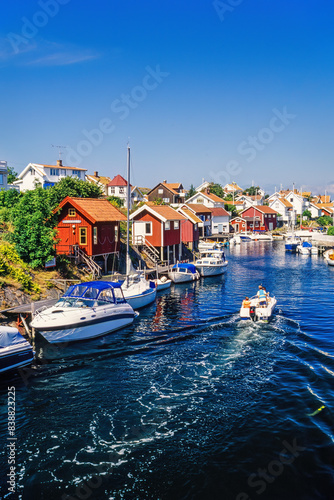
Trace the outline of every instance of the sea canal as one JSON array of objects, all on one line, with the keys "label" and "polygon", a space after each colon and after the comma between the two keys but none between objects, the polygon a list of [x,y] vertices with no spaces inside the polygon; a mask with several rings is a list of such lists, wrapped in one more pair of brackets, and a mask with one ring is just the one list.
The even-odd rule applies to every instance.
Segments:
[{"label": "sea canal", "polygon": [[[24,375],[1,380],[1,498],[32,500],[94,499],[159,500],[268,500],[313,500],[334,498],[333,452],[334,430],[334,268],[328,267],[322,257],[285,254],[283,242],[249,242],[225,251],[230,264],[225,275],[176,286],[159,294],[155,304],[141,311],[139,317],[131,327],[92,341],[54,348],[38,337],[35,346],[40,363]],[[240,323],[238,313],[242,298],[255,294],[261,283],[276,297],[278,306],[272,322],[267,325]],[[16,447],[15,466],[16,496],[8,491],[7,412],[7,389],[15,386],[16,402]]]}]

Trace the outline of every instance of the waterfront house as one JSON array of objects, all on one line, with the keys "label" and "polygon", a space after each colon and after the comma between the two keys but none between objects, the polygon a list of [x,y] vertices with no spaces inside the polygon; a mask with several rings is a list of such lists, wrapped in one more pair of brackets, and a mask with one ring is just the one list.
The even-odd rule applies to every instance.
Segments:
[{"label": "waterfront house", "polygon": [[35,189],[36,185],[41,185],[44,189],[53,186],[62,179],[69,176],[84,180],[87,170],[83,168],[65,166],[62,164],[62,160],[57,160],[57,165],[49,165],[33,163],[29,163],[25,168],[18,176],[17,180],[13,182],[13,185],[19,187],[21,193],[22,192]]},{"label": "waterfront house", "polygon": [[200,228],[203,227],[203,223],[201,219],[196,215],[194,211],[190,209],[187,205],[183,205],[179,207],[178,206],[177,211],[183,215],[187,219],[181,221],[181,234],[182,242],[188,246],[191,250],[198,249],[198,244],[200,232]]},{"label": "waterfront house", "polygon": [[149,247],[154,247],[156,255],[159,255],[159,259],[166,262],[173,263],[182,258],[182,248],[181,221],[186,220],[186,217],[171,207],[166,205],[161,205],[145,204],[132,213],[130,218],[133,222],[132,229],[132,244],[138,246]]},{"label": "waterfront house", "polygon": [[0,161],[0,190],[7,190],[7,180],[8,176],[7,163],[6,161]]},{"label": "waterfront house", "polygon": [[211,236],[212,232],[212,209],[209,208],[202,204],[190,203],[187,200],[186,206],[202,221],[199,224],[200,236],[203,237]]},{"label": "waterfront house", "polygon": [[180,183],[167,183],[167,180],[165,180],[157,185],[146,194],[147,201],[152,202],[159,200],[161,200],[166,204],[173,204],[177,205],[183,203],[184,203],[186,194],[182,184]]},{"label": "waterfront house", "polygon": [[188,204],[202,204],[209,208],[217,208],[219,207],[224,208],[224,206],[226,202],[221,198],[213,193],[210,193],[210,192],[209,188],[204,191],[195,193],[192,197],[188,198],[187,203]]},{"label": "waterfront house", "polygon": [[263,205],[264,197],[264,196],[260,194],[255,194],[257,195],[243,195],[237,196],[236,201],[240,202],[240,201],[244,203],[244,208],[247,208],[251,206],[258,205]]},{"label": "waterfront house", "polygon": [[[127,188],[128,184],[126,179],[125,179],[120,175],[116,175],[109,183],[107,187],[107,192],[108,196],[114,196],[120,198],[123,202],[123,206],[127,208]],[[139,188],[130,184],[131,195],[130,204],[130,210],[133,205],[139,202],[144,200],[144,197],[142,193]]]},{"label": "waterfront house", "polygon": [[229,226],[230,214],[224,208],[220,207],[213,207],[215,208],[211,208],[212,214],[212,235],[219,234],[228,234],[229,232]]},{"label": "waterfront house", "polygon": [[277,225],[277,211],[266,205],[259,206],[255,206],[244,209],[239,215],[243,219],[247,222],[247,231],[268,231],[276,229]]},{"label": "waterfront house", "polygon": [[92,260],[103,260],[106,271],[108,264],[108,257],[114,254],[118,254],[120,247],[120,222],[126,220],[126,216],[124,215],[106,199],[80,198],[72,198],[67,196],[59,205],[55,212],[58,213],[57,236],[56,250],[57,254],[64,254],[70,256],[75,256],[77,261],[85,260],[85,256]]},{"label": "waterfront house", "polygon": [[86,177],[86,181],[90,182],[92,184],[98,185],[101,189],[104,195],[108,195],[108,185],[111,181],[110,177],[103,176],[99,176],[98,171],[95,171],[93,175],[87,174]]},{"label": "waterfront house", "polygon": [[273,209],[277,212],[277,221],[280,225],[285,224],[289,225],[291,223],[295,223],[295,214],[293,210],[293,205],[289,201],[282,197],[278,197],[271,200],[268,206]]}]

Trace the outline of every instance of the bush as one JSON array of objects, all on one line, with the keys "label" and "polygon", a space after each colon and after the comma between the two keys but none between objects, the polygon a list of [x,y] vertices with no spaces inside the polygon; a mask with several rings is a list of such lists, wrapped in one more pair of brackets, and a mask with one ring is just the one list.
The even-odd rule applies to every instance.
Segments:
[{"label": "bush", "polygon": [[327,232],[327,236],[328,235],[334,236],[334,227],[330,227]]}]

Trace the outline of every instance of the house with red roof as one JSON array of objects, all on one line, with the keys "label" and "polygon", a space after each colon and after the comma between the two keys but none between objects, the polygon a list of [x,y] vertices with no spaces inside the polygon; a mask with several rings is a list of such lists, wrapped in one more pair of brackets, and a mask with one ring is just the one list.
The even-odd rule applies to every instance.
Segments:
[{"label": "house with red roof", "polygon": [[[108,183],[107,190],[107,196],[114,196],[120,198],[123,202],[123,206],[127,208],[127,188],[128,184],[126,179],[124,179],[121,175],[117,175]],[[140,202],[144,200],[143,194],[137,186],[133,186],[130,184],[131,195],[130,206],[130,210],[133,205]]]},{"label": "house with red roof", "polygon": [[72,198],[67,196],[59,205],[54,212],[58,214],[56,251],[57,255],[63,254],[71,257],[75,257],[77,262],[81,260],[85,260],[85,256],[93,260],[100,260],[104,259],[105,270],[107,270],[108,264],[108,256],[119,253],[120,247],[120,221],[126,221],[126,216],[124,215],[106,199],[80,198]]},{"label": "house with red roof", "polygon": [[186,205],[183,205],[179,207],[178,206],[177,211],[183,215],[187,219],[181,221],[181,234],[182,242],[186,245],[192,250],[197,249],[199,240],[200,230],[200,226],[203,226],[202,220]]},{"label": "house with red roof", "polygon": [[211,236],[212,228],[212,209],[209,208],[202,204],[190,203],[187,201],[186,205],[189,209],[191,211],[202,221],[199,224],[200,236],[203,237]]},{"label": "house with red roof", "polygon": [[160,199],[166,204],[177,204],[184,203],[185,199],[185,191],[181,183],[167,183],[167,180],[165,180],[158,184],[146,194],[147,201],[152,202],[156,201]]},{"label": "house with red roof", "polygon": [[230,217],[230,213],[225,210],[224,208],[220,207],[213,207],[212,209],[211,207],[212,217],[212,235],[217,234],[228,234],[230,225],[229,224]]},{"label": "house with red roof", "polygon": [[251,232],[256,231],[261,232],[270,231],[276,229],[277,225],[277,212],[273,209],[268,206],[264,205],[255,206],[244,209],[238,216],[231,220],[231,224],[234,228],[235,232],[239,232],[244,231]]},{"label": "house with red roof", "polygon": [[154,255],[161,261],[165,262],[174,263],[182,258],[182,247],[181,222],[187,219],[186,217],[171,207],[166,205],[161,205],[145,204],[129,216],[132,221],[132,244],[141,247],[143,247]]}]

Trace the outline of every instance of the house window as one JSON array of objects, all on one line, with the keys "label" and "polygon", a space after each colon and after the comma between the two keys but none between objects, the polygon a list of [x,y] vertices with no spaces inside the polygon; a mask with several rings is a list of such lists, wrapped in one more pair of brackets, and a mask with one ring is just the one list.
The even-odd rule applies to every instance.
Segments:
[{"label": "house window", "polygon": [[115,242],[118,242],[118,226],[115,226],[114,235],[115,233]]},{"label": "house window", "polygon": [[179,221],[174,221],[174,229],[179,229]]},{"label": "house window", "polygon": [[170,198],[163,198],[163,202],[168,203],[170,203]]},{"label": "house window", "polygon": [[152,235],[152,224],[151,222],[147,222],[146,224],[145,222],[145,234],[148,235]]},{"label": "house window", "polygon": [[198,204],[203,204],[204,203],[204,199],[202,198],[198,198],[197,201]]},{"label": "house window", "polygon": [[61,169],[61,171],[60,171],[62,176],[66,176],[66,170],[65,169]]},{"label": "house window", "polygon": [[110,194],[113,194],[111,195],[115,194],[115,187],[111,187],[109,188],[110,190]]},{"label": "house window", "polygon": [[119,190],[119,194],[124,194],[124,187],[120,187]]},{"label": "house window", "polygon": [[77,176],[79,179],[81,176],[81,172],[76,170],[72,170],[72,174],[73,176]]},{"label": "house window", "polygon": [[59,176],[59,169],[54,168],[50,168],[50,175],[55,176]]},{"label": "house window", "polygon": [[194,230],[197,231],[198,225],[197,227],[197,222],[194,226]]},{"label": "house window", "polygon": [[93,241],[94,245],[97,245],[98,241],[97,231],[97,227],[94,227],[93,230]]},{"label": "house window", "polygon": [[80,245],[87,245],[87,228],[83,227],[80,227],[79,230],[79,239]]},{"label": "house window", "polygon": [[30,169],[30,171],[31,175],[35,175],[35,170],[34,169]]},{"label": "house window", "polygon": [[0,185],[3,185],[3,174],[0,174]]},{"label": "house window", "polygon": [[163,194],[163,189],[158,189],[158,194]]},{"label": "house window", "polygon": [[165,224],[165,230],[170,230],[170,221],[166,221]]},{"label": "house window", "polygon": [[68,216],[71,217],[75,217],[76,215],[76,210],[73,208],[69,208],[68,211]]}]

